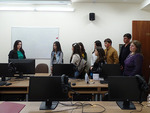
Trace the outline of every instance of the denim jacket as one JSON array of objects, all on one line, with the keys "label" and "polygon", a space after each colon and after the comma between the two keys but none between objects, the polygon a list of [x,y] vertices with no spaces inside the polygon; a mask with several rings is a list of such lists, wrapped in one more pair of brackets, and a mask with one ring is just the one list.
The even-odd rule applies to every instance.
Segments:
[{"label": "denim jacket", "polygon": [[57,53],[53,51],[51,53],[51,57],[50,66],[53,66],[53,64],[62,64],[63,62],[63,53],[60,51],[57,52]]}]

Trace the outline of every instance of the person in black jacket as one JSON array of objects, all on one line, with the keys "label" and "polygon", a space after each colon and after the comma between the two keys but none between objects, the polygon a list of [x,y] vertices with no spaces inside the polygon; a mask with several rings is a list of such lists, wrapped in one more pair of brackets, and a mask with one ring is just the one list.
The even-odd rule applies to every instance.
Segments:
[{"label": "person in black jacket", "polygon": [[16,40],[14,44],[13,50],[10,51],[8,57],[9,55],[9,59],[26,59],[25,53],[23,49],[22,48],[22,44],[21,40]]},{"label": "person in black jacket", "polygon": [[121,69],[123,73],[124,67],[124,62],[127,57],[130,53],[130,46],[131,34],[127,33],[125,35],[124,33],[123,40],[125,44],[121,47],[121,49],[119,57],[119,61],[121,68]]},{"label": "person in black jacket", "polygon": [[105,53],[103,52],[103,48],[99,47],[96,47],[95,52],[95,56],[96,54],[97,58],[93,66],[90,67],[92,68],[90,68],[93,73],[99,73],[100,76],[101,72],[103,63],[104,65],[105,63]]}]

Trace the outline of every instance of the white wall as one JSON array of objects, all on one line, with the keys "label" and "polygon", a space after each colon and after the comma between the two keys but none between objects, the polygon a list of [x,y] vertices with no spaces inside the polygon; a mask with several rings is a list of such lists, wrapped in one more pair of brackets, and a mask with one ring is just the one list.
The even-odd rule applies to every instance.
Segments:
[{"label": "white wall", "polygon": [[[142,10],[140,10],[140,5],[136,4],[130,4],[110,3],[74,3],[73,6],[75,8],[75,12],[19,12],[1,11],[0,14],[0,62],[7,62],[8,56],[8,54],[11,48],[11,27],[14,26],[30,26],[53,27],[59,27],[60,31],[59,35],[61,46],[62,44],[62,49],[64,53],[64,62],[69,64],[69,60],[72,52],[71,47],[72,43],[77,42],[83,42],[84,45],[88,55],[88,61],[90,61],[91,55],[92,50],[93,52],[94,42],[95,40],[99,39],[102,43],[103,44],[104,39],[108,37],[112,39],[113,43],[113,45],[112,46],[118,50],[119,48],[119,43],[123,43],[122,37],[126,32],[132,33],[132,20],[150,20],[150,13]],[[88,16],[90,12],[94,12],[96,15],[96,20],[92,22],[88,20]],[[36,63],[43,62],[45,62],[49,64],[49,60],[41,60]],[[33,45],[34,47],[34,43],[33,41]]]}]

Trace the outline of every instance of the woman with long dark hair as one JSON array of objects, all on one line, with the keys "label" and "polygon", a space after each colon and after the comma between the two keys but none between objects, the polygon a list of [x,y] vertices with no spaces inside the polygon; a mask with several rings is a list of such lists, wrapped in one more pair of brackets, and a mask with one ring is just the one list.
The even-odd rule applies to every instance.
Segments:
[{"label": "woman with long dark hair", "polygon": [[26,59],[25,53],[23,49],[22,48],[22,41],[20,40],[16,40],[13,47],[13,50],[10,51],[8,57],[9,55],[9,59]]},{"label": "woman with long dark hair", "polygon": [[51,62],[50,60],[51,72],[53,68],[53,64],[62,64],[63,62],[63,52],[62,52],[60,43],[57,41],[56,40],[53,44],[53,49],[51,53]]},{"label": "woman with long dark hair", "polygon": [[87,52],[86,54],[84,46],[82,42],[77,43],[79,44],[81,51],[82,58],[86,60],[87,62]]},{"label": "woman with long dark hair", "polygon": [[[70,59],[70,63],[74,64],[76,67],[77,68],[78,68],[80,62],[82,57],[80,47],[78,43],[74,43],[73,45],[72,43],[72,55]],[[78,78],[79,74],[79,72],[80,71],[76,70],[75,75],[74,74],[75,78]]]},{"label": "woman with long dark hair", "polygon": [[97,58],[93,66],[92,65],[90,69],[93,73],[97,73],[101,74],[102,66],[104,63],[105,65],[105,53],[104,53],[102,48],[100,47],[96,47],[95,50],[95,52],[94,52],[97,57]]},{"label": "woman with long dark hair", "polygon": [[[103,50],[101,42],[98,40],[97,39],[94,43],[94,51],[92,52],[91,65],[92,66],[93,66],[97,58],[97,56],[95,54],[95,50],[97,47],[101,47]],[[103,53],[104,55],[105,53],[104,49],[103,51],[102,49]]]}]

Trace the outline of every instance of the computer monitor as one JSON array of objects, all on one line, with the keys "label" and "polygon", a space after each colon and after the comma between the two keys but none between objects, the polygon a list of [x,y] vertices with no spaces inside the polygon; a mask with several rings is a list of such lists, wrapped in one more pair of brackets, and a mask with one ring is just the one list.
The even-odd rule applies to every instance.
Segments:
[{"label": "computer monitor", "polygon": [[104,79],[106,79],[110,76],[121,76],[121,74],[120,65],[118,64],[103,64],[102,67],[102,72],[100,76],[100,77],[104,77]]},{"label": "computer monitor", "polygon": [[5,77],[13,77],[14,75],[15,74],[11,73],[9,66],[9,64],[7,63],[0,63],[0,73],[1,81],[5,81],[6,80]]},{"label": "computer monitor", "polygon": [[63,100],[67,100],[68,98],[68,77],[64,76],[42,76],[38,77],[34,76],[35,77],[30,77],[29,86],[29,101],[43,101],[40,107],[40,110],[52,110],[56,108],[58,104],[57,100],[58,101]]},{"label": "computer monitor", "polygon": [[35,74],[35,59],[9,59],[9,63],[10,63],[14,64],[12,65],[15,69],[15,71],[16,69],[15,74],[19,74],[19,78],[20,76],[22,79],[24,73],[25,74]]},{"label": "computer monitor", "polygon": [[135,76],[115,76],[113,77],[109,77],[108,80],[109,78],[108,86],[108,90],[109,100],[117,101],[118,106],[122,109],[136,109],[134,105],[131,101],[140,101],[141,92],[138,80]]},{"label": "computer monitor", "polygon": [[75,65],[73,64],[53,64],[53,69],[52,74],[53,76],[57,76],[60,75],[60,76],[64,74],[68,76],[69,78],[74,77],[75,67]]}]

